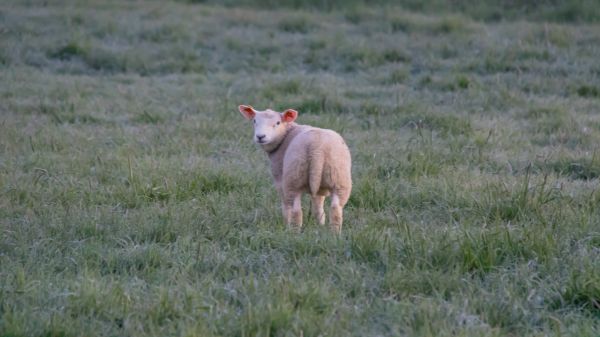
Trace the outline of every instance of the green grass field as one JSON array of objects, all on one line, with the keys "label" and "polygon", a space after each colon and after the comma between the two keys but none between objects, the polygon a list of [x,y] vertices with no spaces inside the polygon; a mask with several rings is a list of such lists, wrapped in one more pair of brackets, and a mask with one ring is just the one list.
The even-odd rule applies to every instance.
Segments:
[{"label": "green grass field", "polygon": [[[375,8],[356,0],[347,8],[338,1],[316,1],[305,9],[297,1],[239,0],[222,7],[215,1],[8,1],[0,3],[0,336],[600,336],[600,5],[592,1],[548,2],[548,6],[520,12],[485,1],[471,7],[463,0],[457,12],[446,1],[402,1],[404,8],[379,1]],[[264,152],[251,143],[252,129],[237,112],[237,104],[250,104],[258,108],[297,108],[300,122],[337,130],[345,137],[353,156],[354,191],[346,209],[343,233],[339,238],[310,220],[299,235],[285,228]]]}]

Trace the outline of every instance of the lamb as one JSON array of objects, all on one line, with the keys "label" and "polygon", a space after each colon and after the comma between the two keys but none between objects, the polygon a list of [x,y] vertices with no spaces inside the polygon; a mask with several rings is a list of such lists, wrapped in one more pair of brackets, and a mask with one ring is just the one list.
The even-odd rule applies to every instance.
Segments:
[{"label": "lamb", "polygon": [[239,111],[247,119],[253,121],[254,127],[254,141],[267,153],[271,163],[271,169],[274,183],[282,201],[283,216],[287,225],[295,231],[300,231],[302,223],[301,197],[303,193],[309,193],[312,201],[312,212],[320,225],[325,225],[324,201],[326,196],[331,196],[330,215],[329,222],[331,230],[335,233],[341,233],[343,218],[343,209],[349,198],[352,186],[351,173],[351,157],[350,152],[342,137],[335,131],[294,123],[299,113],[291,108],[281,113],[268,109],[264,111],[258,111],[247,105],[239,105]]}]

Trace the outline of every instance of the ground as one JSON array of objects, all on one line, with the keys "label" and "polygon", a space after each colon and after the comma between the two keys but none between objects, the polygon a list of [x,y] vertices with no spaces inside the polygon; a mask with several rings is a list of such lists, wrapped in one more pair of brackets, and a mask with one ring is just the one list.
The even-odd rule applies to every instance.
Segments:
[{"label": "ground", "polygon": [[[290,0],[279,7],[268,1],[227,1],[227,8],[214,1],[7,1],[0,5],[0,336],[589,336],[600,336],[600,37],[597,4],[576,0],[568,11],[510,12],[505,20],[483,5],[457,12],[445,7],[367,6],[358,1],[346,8],[337,1],[313,3],[330,5],[302,8]],[[339,238],[310,220],[299,235],[284,226],[265,154],[251,142],[252,126],[237,113],[237,104],[250,104],[259,109],[297,109],[300,122],[333,129],[344,136],[353,154],[354,191],[346,208],[344,230]]]}]

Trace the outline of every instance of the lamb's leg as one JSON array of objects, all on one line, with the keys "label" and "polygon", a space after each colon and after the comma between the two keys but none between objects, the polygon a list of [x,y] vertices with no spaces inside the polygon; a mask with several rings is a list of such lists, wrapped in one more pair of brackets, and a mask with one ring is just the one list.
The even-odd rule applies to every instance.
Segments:
[{"label": "lamb's leg", "polygon": [[343,208],[347,202],[349,198],[350,192],[345,190],[336,190],[332,195],[330,213],[330,217],[329,221],[331,230],[337,234],[341,233],[343,218]]},{"label": "lamb's leg", "polygon": [[311,196],[312,200],[312,211],[316,220],[318,224],[323,225],[325,224],[325,219],[324,204],[325,196],[315,195],[316,196]]},{"label": "lamb's leg", "polygon": [[285,197],[284,206],[284,216],[286,220],[288,226],[295,231],[299,232],[302,226],[302,220],[301,197],[301,193],[291,193]]},{"label": "lamb's leg", "polygon": [[285,202],[282,202],[282,212],[284,220],[286,225],[290,224],[291,220],[291,207],[288,207]]}]

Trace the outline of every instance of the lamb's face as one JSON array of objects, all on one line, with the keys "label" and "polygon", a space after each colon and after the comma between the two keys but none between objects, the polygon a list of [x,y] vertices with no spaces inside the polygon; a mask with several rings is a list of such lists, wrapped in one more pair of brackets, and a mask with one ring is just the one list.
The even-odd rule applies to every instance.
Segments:
[{"label": "lamb's face", "polygon": [[254,141],[259,144],[263,145],[267,145],[270,143],[278,141],[285,133],[285,126],[282,120],[282,116],[278,113],[271,110],[267,110],[265,111],[257,112],[253,118],[254,130]]},{"label": "lamb's face", "polygon": [[286,133],[287,125],[295,120],[297,116],[297,111],[289,109],[282,113],[281,113],[268,109],[264,111],[258,111],[249,106],[239,105],[239,110],[246,119],[253,121],[254,131],[253,141],[266,149],[270,148],[270,145],[278,144]]}]

